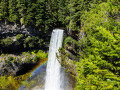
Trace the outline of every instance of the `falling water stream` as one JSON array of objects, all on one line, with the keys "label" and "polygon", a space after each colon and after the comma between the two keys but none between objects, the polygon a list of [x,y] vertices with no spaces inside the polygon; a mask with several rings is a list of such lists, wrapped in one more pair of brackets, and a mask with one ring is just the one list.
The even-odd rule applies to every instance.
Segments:
[{"label": "falling water stream", "polygon": [[51,37],[49,49],[48,60],[46,65],[46,63],[41,65],[35,70],[34,70],[29,78],[24,81],[30,83],[31,81],[35,81],[35,83],[34,83],[29,87],[27,87],[23,82],[19,88],[19,90],[73,90],[72,83],[73,79],[68,76],[70,75],[65,72],[64,71],[61,66],[57,59],[56,54],[60,55],[58,51],[61,46],[62,48],[63,34],[64,30],[58,29],[54,29],[56,30],[53,30]]},{"label": "falling water stream", "polygon": [[46,72],[45,85],[45,90],[64,90],[63,88],[63,84],[64,74],[61,70],[61,66],[57,59],[56,54],[58,53],[58,49],[62,46],[63,36],[63,30],[58,29],[54,29],[56,30],[53,30],[50,43],[49,52],[47,66]]}]

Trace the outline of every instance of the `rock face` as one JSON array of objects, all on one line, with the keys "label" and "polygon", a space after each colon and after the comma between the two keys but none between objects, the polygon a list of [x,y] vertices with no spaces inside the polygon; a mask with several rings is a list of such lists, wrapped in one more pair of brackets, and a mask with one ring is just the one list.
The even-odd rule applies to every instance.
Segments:
[{"label": "rock face", "polygon": [[26,27],[23,25],[17,25],[16,23],[12,24],[6,24],[5,26],[5,24],[1,22],[0,25],[0,38],[5,38],[9,36],[12,37],[12,36],[16,36],[18,34],[24,34],[26,36],[41,35],[42,34],[38,31],[40,30],[36,30],[34,29],[30,26]]},{"label": "rock face", "polygon": [[[48,33],[43,32],[45,31],[39,31],[37,28],[36,30],[34,26],[34,28],[31,26],[18,25],[15,23],[10,24],[8,23],[3,23],[1,20],[0,25],[0,54],[5,53],[15,53],[22,52],[26,50],[35,49],[40,49],[42,47],[47,50],[48,48],[50,36],[46,34],[48,34]],[[49,33],[50,35],[51,31],[49,31]],[[46,43],[43,43],[44,42]]]},{"label": "rock face", "polygon": [[[27,72],[38,63],[36,62],[25,62],[24,63],[25,59],[24,57],[20,58],[22,56],[16,56],[15,55],[16,59],[15,61],[10,61],[3,57],[2,59],[1,56],[2,58],[1,54],[4,53],[10,53],[7,56],[7,58],[10,54],[11,53],[13,54],[20,53],[24,51],[31,50],[35,48],[33,47],[31,48],[28,46],[29,42],[27,43],[25,44],[24,40],[25,42],[25,39],[27,41],[29,39],[30,40],[32,41],[29,41],[32,42],[33,38],[28,38],[27,37],[34,37],[34,39],[33,43],[35,42],[36,44],[35,49],[41,49],[41,46],[43,50],[45,48],[47,50],[46,48],[49,48],[47,47],[49,43],[45,43],[47,44],[45,45],[43,43],[43,41],[45,42],[49,42],[49,37],[51,36],[48,36],[42,32],[41,32],[37,29],[36,29],[31,26],[29,26],[19,25],[15,23],[11,23],[5,22],[5,23],[1,21],[0,22],[0,75],[19,75],[23,73],[23,74]],[[23,38],[18,40],[16,40],[16,36],[20,34],[20,35],[23,34]],[[11,40],[10,44],[9,44],[7,40],[5,43],[2,40],[4,40],[8,38],[9,36],[9,41]],[[10,45],[4,45],[6,44],[4,43],[8,44]],[[25,48],[24,44],[27,45],[26,46]],[[38,37],[36,40],[37,35]],[[45,46],[43,47],[43,44]],[[44,40],[47,39],[46,41]],[[26,38],[28,39],[27,40],[26,39]],[[32,45],[34,44],[30,44]],[[39,43],[39,47],[38,45]]]},{"label": "rock face", "polygon": [[[20,55],[8,54],[10,55],[6,55],[2,56],[1,54],[0,59],[0,75],[13,75],[11,76],[21,75],[26,73],[30,71],[37,63],[37,61],[31,62],[33,61],[28,61],[26,56],[25,58],[25,55]],[[34,55],[31,55],[30,59],[33,59]],[[13,56],[13,59],[10,59],[12,58]],[[11,58],[9,58],[10,56]]]},{"label": "rock face", "polygon": [[11,75],[15,76],[16,75],[16,71],[17,72],[20,70],[21,64],[17,62],[13,62],[9,65],[7,65],[4,61],[0,63],[0,75]]},{"label": "rock face", "polygon": [[34,66],[38,63],[25,63],[13,62],[9,65],[4,62],[3,62],[1,63],[0,64],[0,75],[10,75],[15,76],[22,75],[28,72],[34,67],[36,67]]}]

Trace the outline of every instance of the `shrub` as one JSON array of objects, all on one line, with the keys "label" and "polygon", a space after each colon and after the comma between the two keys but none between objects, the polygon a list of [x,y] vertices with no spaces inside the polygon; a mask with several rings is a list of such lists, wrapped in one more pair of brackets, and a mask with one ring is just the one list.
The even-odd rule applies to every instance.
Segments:
[{"label": "shrub", "polygon": [[33,36],[31,37],[27,37],[24,42],[24,48],[29,47],[27,48],[31,48],[40,47],[42,44],[43,40],[41,39],[38,38],[40,37]]},{"label": "shrub", "polygon": [[32,62],[31,55],[27,55],[27,57],[26,58],[28,63]]},{"label": "shrub", "polygon": [[5,63],[8,65],[11,65],[11,62],[15,63],[16,62],[17,62],[15,57],[11,56],[10,55],[7,59],[6,61],[5,59]]},{"label": "shrub", "polygon": [[16,36],[16,40],[19,41],[23,39],[24,37],[24,35],[23,34],[19,34]]},{"label": "shrub", "polygon": [[76,40],[69,36],[70,37],[65,38],[64,42],[64,46],[68,45],[67,44],[74,47],[74,46],[79,44],[78,43]]},{"label": "shrub", "polygon": [[41,50],[39,50],[36,55],[38,58],[42,59],[47,58],[47,54],[45,53]]},{"label": "shrub", "polygon": [[[18,89],[20,85],[23,81],[26,82],[23,80],[27,79],[30,75],[30,73],[26,73],[26,74],[15,77],[11,76],[0,76],[0,90],[18,90]],[[31,81],[30,80],[29,85],[33,84],[33,81]],[[24,86],[24,83],[23,84]]]},{"label": "shrub", "polygon": [[36,54],[36,55],[33,60],[34,61],[39,61],[41,59],[47,58],[48,55],[41,50],[39,50]]},{"label": "shrub", "polygon": [[13,44],[13,40],[9,37],[7,37],[7,38],[2,40],[1,43],[3,45],[7,47],[12,45]]},{"label": "shrub", "polygon": [[6,65],[11,65],[11,61],[5,60]]},{"label": "shrub", "polygon": [[14,58],[11,56],[9,56],[8,59],[8,61],[12,61]]},{"label": "shrub", "polygon": [[33,61],[39,61],[40,58],[37,56],[36,55],[33,59]]}]

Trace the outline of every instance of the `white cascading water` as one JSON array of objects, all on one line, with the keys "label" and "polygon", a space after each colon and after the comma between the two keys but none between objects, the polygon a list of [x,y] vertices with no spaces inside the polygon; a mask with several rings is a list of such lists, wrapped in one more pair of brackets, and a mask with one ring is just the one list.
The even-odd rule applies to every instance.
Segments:
[{"label": "white cascading water", "polygon": [[62,87],[63,81],[64,80],[62,80],[64,76],[65,75],[61,76],[62,74],[61,70],[61,66],[57,59],[56,54],[57,52],[58,54],[58,50],[62,45],[63,37],[63,33],[64,31],[60,29],[56,29],[54,30],[53,30],[50,43],[49,52],[47,66],[46,72],[45,85],[44,89],[47,90],[63,90],[63,85]]}]

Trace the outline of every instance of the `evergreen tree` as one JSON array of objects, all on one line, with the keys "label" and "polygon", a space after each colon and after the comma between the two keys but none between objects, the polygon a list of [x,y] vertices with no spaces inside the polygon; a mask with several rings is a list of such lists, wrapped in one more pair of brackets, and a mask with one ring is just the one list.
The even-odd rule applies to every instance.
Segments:
[{"label": "evergreen tree", "polygon": [[117,14],[118,16],[119,10],[119,4],[115,5],[115,2],[111,1],[107,1],[109,2],[102,3],[97,5],[96,8],[93,8],[89,11],[85,11],[85,13],[81,16],[82,20],[82,31],[83,29],[86,34],[86,37],[85,37],[79,41],[81,46],[80,48],[80,52],[82,51],[81,55],[81,59],[80,62],[77,63],[77,67],[78,75],[76,78],[77,82],[76,88],[74,89],[78,90],[89,89],[95,90],[97,89],[99,90],[103,89],[107,90],[116,89],[116,90],[120,88],[120,72],[120,65],[119,67],[120,54],[119,50],[120,50],[120,27],[120,23],[116,22],[118,19]]},{"label": "evergreen tree", "polygon": [[54,29],[56,26],[58,18],[58,13],[57,15],[58,11],[57,13],[58,10],[57,3],[59,1],[55,0],[45,0],[45,4],[46,8],[45,13],[45,30]]},{"label": "evergreen tree", "polygon": [[17,22],[19,19],[19,17],[16,5],[17,5],[17,1],[15,0],[9,0],[9,7],[8,5],[9,12],[9,16],[8,20],[11,22]]},{"label": "evergreen tree", "polygon": [[66,3],[67,5],[66,0],[59,0],[58,3],[58,21],[61,22],[62,25],[66,25],[66,23],[65,19],[67,15],[67,12]]},{"label": "evergreen tree", "polygon": [[36,7],[36,13],[35,17],[36,21],[36,25],[39,29],[41,32],[41,30],[45,30],[45,0],[37,0]]},{"label": "evergreen tree", "polygon": [[26,9],[27,7],[27,10],[24,16],[24,24],[27,25],[33,24],[31,25],[35,26],[35,18],[36,10],[36,6],[35,1],[27,0],[26,4],[27,3],[26,7],[27,5]]},{"label": "evergreen tree", "polygon": [[1,0],[0,3],[0,20],[7,20],[8,14],[8,0]]},{"label": "evergreen tree", "polygon": [[26,6],[27,2],[26,0],[17,0],[17,6],[20,18],[20,23],[23,24],[24,24],[25,16],[27,9],[27,4]]}]

